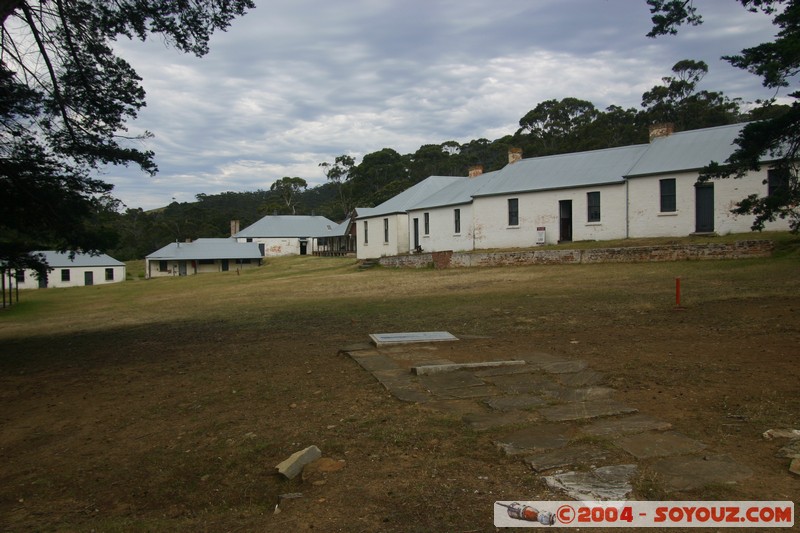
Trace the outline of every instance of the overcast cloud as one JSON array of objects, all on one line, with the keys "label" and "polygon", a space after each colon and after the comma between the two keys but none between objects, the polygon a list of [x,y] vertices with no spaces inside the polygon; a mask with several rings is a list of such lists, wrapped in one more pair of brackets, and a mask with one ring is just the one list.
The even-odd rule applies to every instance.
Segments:
[{"label": "overcast cloud", "polygon": [[761,87],[760,79],[730,66],[718,58],[772,38],[774,29],[766,15],[748,13],[735,1],[700,3],[705,24],[683,29],[677,37],[645,38],[652,24],[645,0],[396,0],[342,0],[335,2],[304,0],[261,0],[255,9],[212,38],[210,54],[200,60],[166,47],[157,37],[145,43],[120,41],[116,47],[142,77],[148,105],[130,126],[132,133],[147,130],[156,135],[142,147],[155,151],[160,173],[152,178],[132,168],[107,168],[102,178],[115,185],[115,195],[129,207],[155,208],[177,201],[193,201],[196,194],[265,189],[282,176],[300,176],[314,186],[326,181],[318,165],[346,153],[360,161],[362,156],[389,146],[402,154],[413,152],[422,145],[486,138],[491,140],[516,131],[519,119],[543,100],[575,97],[590,101],[602,109],[610,105],[639,108],[642,93],[657,85],[679,59],[705,60],[711,68],[701,87],[750,101],[775,94]]}]

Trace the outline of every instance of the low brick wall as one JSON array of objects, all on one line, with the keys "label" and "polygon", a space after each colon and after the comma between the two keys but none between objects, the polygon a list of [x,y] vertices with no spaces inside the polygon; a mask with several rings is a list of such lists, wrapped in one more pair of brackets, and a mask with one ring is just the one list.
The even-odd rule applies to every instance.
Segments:
[{"label": "low brick wall", "polygon": [[720,243],[602,248],[582,250],[536,250],[493,252],[456,252],[448,251],[379,258],[380,264],[385,267],[404,268],[443,268],[532,265],[614,263],[657,262],[692,260],[710,260],[756,258],[770,257],[774,248],[774,242],[766,240],[749,240],[730,243]]}]

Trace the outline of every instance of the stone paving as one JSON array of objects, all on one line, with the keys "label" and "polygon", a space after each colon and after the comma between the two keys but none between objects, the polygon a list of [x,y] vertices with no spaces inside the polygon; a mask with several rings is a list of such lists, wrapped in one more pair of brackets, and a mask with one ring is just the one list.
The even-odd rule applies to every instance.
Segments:
[{"label": "stone paving", "polygon": [[487,355],[482,362],[464,364],[442,357],[435,343],[413,344],[413,337],[405,343],[378,347],[373,343],[356,343],[341,350],[369,372],[399,400],[423,404],[429,408],[459,416],[472,430],[489,432],[498,449],[507,455],[520,458],[551,487],[576,500],[625,500],[633,490],[631,483],[644,464],[669,491],[693,490],[711,484],[740,483],[753,473],[727,456],[710,453],[705,444],[674,431],[669,422],[638,413],[636,408],[614,400],[614,389],[604,386],[605,376],[589,367],[588,362],[534,352],[509,361]]}]

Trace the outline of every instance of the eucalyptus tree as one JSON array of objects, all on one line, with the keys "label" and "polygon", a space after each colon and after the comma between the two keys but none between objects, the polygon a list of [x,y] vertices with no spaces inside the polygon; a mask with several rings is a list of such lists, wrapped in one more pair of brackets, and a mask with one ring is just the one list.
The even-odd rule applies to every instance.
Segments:
[{"label": "eucalyptus tree", "polygon": [[[797,87],[800,62],[797,44],[800,40],[800,6],[796,0],[734,0],[746,10],[770,16],[777,31],[774,40],[743,49],[737,54],[722,57],[732,65],[761,77],[764,87],[777,90],[789,88],[788,96],[792,99],[788,107],[777,107],[774,97],[761,103],[767,109],[757,115],[767,118],[747,124],[736,141],[737,149],[726,161],[713,163],[703,170],[704,179],[739,177],[752,170],[760,170],[762,159],[774,160],[772,195],[751,195],[739,202],[734,213],[755,215],[753,229],[763,229],[765,223],[779,218],[788,219],[794,232],[800,231],[800,185],[798,181],[798,165],[800,145],[800,92]],[[677,34],[680,25],[700,25],[704,20],[691,0],[647,0],[652,16],[652,27],[647,36],[652,37]]]},{"label": "eucalyptus tree", "polygon": [[145,40],[155,35],[182,52],[202,56],[208,52],[211,33],[228,28],[233,20],[255,6],[253,0],[199,0],[175,2],[151,0],[0,0],[0,21],[2,25],[0,60],[0,260],[11,266],[37,266],[41,273],[47,267],[28,252],[43,248],[94,251],[108,247],[114,239],[94,220],[114,205],[111,185],[93,177],[103,165],[134,165],[150,176],[158,171],[153,152],[141,148],[141,141],[152,134],[127,135],[128,125],[146,103],[140,76],[113,48],[114,41],[121,38]]}]

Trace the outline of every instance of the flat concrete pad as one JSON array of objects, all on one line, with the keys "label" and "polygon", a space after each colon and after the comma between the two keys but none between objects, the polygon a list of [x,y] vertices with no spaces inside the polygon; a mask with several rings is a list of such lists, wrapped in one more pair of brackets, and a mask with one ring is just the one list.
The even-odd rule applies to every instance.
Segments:
[{"label": "flat concrete pad", "polygon": [[529,454],[533,452],[565,447],[575,433],[575,427],[564,425],[538,424],[495,439],[496,445],[510,455]]},{"label": "flat concrete pad", "polygon": [[656,473],[658,479],[670,490],[678,491],[700,489],[711,484],[734,484],[744,481],[753,475],[752,470],[745,466],[735,463],[727,454],[707,457],[671,457],[662,459],[651,465],[651,469]]},{"label": "flat concrete pad", "polygon": [[521,374],[541,373],[541,370],[537,366],[527,363],[523,365],[506,367],[489,368],[484,370],[479,370],[474,373],[477,377],[488,377],[504,375]]},{"label": "flat concrete pad", "polygon": [[521,409],[528,409],[534,407],[539,407],[546,405],[546,401],[540,396],[527,394],[529,395],[520,395],[496,397],[486,401],[487,405],[493,409],[501,411],[505,411]]},{"label": "flat concrete pad", "polygon": [[699,452],[706,447],[703,443],[685,436],[673,431],[665,432],[649,432],[623,437],[614,443],[638,459],[687,454]]},{"label": "flat concrete pad", "polygon": [[554,362],[541,364],[540,366],[545,372],[554,374],[575,373],[586,369],[588,365],[586,361],[580,360],[567,360],[569,361]]},{"label": "flat concrete pad", "polygon": [[636,412],[637,409],[627,406],[612,400],[595,400],[597,401],[575,402],[554,406],[539,410],[546,419],[553,421],[561,421],[582,420],[600,417]]},{"label": "flat concrete pad", "polygon": [[444,364],[427,364],[416,366],[411,369],[413,374],[420,375],[427,375],[446,372],[451,372],[461,370],[473,370],[494,367],[513,366],[526,365],[526,361],[516,360],[508,361],[497,361],[470,363],[462,363],[458,364],[454,363]]},{"label": "flat concrete pad", "polygon": [[507,393],[514,394],[537,393],[541,393],[546,390],[552,390],[562,388],[557,384],[552,382],[547,376],[532,374],[513,374],[511,375],[502,375],[486,377],[484,379],[494,384],[501,390]]},{"label": "flat concrete pad", "polygon": [[635,415],[626,416],[619,418],[600,420],[584,426],[580,429],[581,433],[589,436],[608,437],[615,437],[630,434],[640,433],[646,431],[665,431],[672,428],[671,424],[643,414],[633,414]]},{"label": "flat concrete pad", "polygon": [[446,373],[419,376],[418,381],[423,387],[434,393],[444,392],[450,389],[454,389],[468,387],[477,387],[487,385],[484,381],[465,371],[458,371]]},{"label": "flat concrete pad", "polygon": [[373,375],[385,388],[390,389],[396,387],[405,387],[412,384],[411,376],[407,369],[395,369],[393,370],[379,370],[371,372]]},{"label": "flat concrete pad", "polygon": [[392,387],[388,389],[396,398],[402,401],[413,403],[428,403],[432,398],[430,394],[417,388],[407,387]]},{"label": "flat concrete pad", "polygon": [[541,417],[536,413],[528,411],[511,411],[502,413],[494,412],[486,412],[470,413],[463,416],[462,420],[472,429],[476,431],[485,431],[510,426],[518,425],[524,423],[536,423],[541,421]]},{"label": "flat concrete pad", "polygon": [[391,358],[381,354],[370,354],[364,355],[357,353],[350,356],[354,360],[368,372],[372,372],[380,370],[391,370],[400,368],[400,366]]},{"label": "flat concrete pad", "polygon": [[571,467],[583,465],[591,465],[605,460],[612,455],[607,449],[597,446],[581,445],[567,447],[526,457],[524,461],[536,472],[542,472],[556,468]]},{"label": "flat concrete pad", "polygon": [[457,388],[452,388],[434,392],[437,397],[445,399],[461,399],[484,398],[497,395],[499,393],[495,387],[483,385],[485,386],[476,386]]},{"label": "flat concrete pad", "polygon": [[559,401],[570,402],[580,402],[594,400],[609,399],[615,390],[607,387],[587,387],[577,389],[565,388],[545,390],[544,394],[549,397]]},{"label": "flat concrete pad", "polygon": [[634,464],[600,467],[586,472],[571,472],[543,477],[548,486],[564,492],[570,497],[576,500],[585,501],[597,500],[616,501],[625,500],[633,489],[630,481],[636,473],[637,468]]},{"label": "flat concrete pad", "polygon": [[375,345],[379,347],[399,344],[422,343],[435,342],[456,341],[459,339],[448,332],[441,331],[435,332],[414,332],[392,333],[377,333],[369,335]]}]

